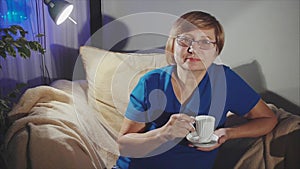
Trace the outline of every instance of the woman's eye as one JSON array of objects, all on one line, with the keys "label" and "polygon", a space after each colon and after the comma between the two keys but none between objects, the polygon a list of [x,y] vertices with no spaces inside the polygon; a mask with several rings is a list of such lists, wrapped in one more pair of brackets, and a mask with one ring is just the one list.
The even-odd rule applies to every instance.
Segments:
[{"label": "woman's eye", "polygon": [[187,44],[191,43],[190,42],[190,40],[186,39],[184,39],[184,42]]},{"label": "woman's eye", "polygon": [[200,43],[205,44],[210,44],[210,41],[208,40],[201,40]]}]

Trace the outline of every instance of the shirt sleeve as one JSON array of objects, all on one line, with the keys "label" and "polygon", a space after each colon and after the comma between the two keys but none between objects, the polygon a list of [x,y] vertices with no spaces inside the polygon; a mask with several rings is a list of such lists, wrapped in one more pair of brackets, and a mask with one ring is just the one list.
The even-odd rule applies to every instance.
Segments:
[{"label": "shirt sleeve", "polygon": [[227,67],[226,75],[227,83],[227,90],[228,88],[227,95],[227,102],[229,105],[229,110],[234,113],[241,116],[245,115],[247,113],[256,105],[260,98],[260,95],[252,88],[236,73]]},{"label": "shirt sleeve", "polygon": [[125,117],[129,119],[134,121],[148,123],[153,121],[159,117],[165,110],[167,102],[167,98],[162,86],[164,86],[164,80],[162,80],[160,75],[164,71],[158,70],[156,70],[146,74],[141,78],[136,86],[132,92],[130,96],[129,104],[125,113]]},{"label": "shirt sleeve", "polygon": [[125,113],[125,117],[131,120],[139,122],[145,122],[146,120],[146,112],[147,108],[146,103],[147,94],[146,89],[146,83],[144,78],[141,78],[133,90],[130,95],[130,99]]}]

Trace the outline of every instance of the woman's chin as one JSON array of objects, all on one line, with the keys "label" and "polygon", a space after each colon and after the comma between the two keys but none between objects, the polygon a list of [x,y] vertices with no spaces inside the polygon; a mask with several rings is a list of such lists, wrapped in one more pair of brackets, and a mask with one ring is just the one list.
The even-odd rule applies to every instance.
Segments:
[{"label": "woman's chin", "polygon": [[202,62],[193,63],[195,62],[192,63],[189,63],[188,65],[188,69],[191,71],[203,71],[207,70],[206,64],[205,66]]}]

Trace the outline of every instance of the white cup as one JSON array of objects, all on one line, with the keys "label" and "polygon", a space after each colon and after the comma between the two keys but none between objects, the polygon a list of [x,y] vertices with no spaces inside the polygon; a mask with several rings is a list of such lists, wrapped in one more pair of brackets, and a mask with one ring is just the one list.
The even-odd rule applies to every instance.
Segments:
[{"label": "white cup", "polygon": [[196,129],[197,134],[199,138],[199,142],[204,143],[210,142],[211,140],[211,136],[213,135],[215,123],[215,118],[213,116],[205,115],[200,115],[195,117]]}]

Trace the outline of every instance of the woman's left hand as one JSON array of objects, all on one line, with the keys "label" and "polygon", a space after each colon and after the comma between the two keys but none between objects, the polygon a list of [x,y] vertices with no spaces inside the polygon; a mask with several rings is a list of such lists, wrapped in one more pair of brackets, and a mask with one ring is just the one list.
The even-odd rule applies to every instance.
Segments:
[{"label": "woman's left hand", "polygon": [[226,133],[226,129],[225,128],[222,128],[215,130],[214,134],[218,136],[219,137],[218,142],[217,144],[211,147],[200,147],[194,146],[192,143],[188,145],[191,147],[195,147],[197,150],[206,151],[211,151],[219,147],[228,140],[228,137]]}]

